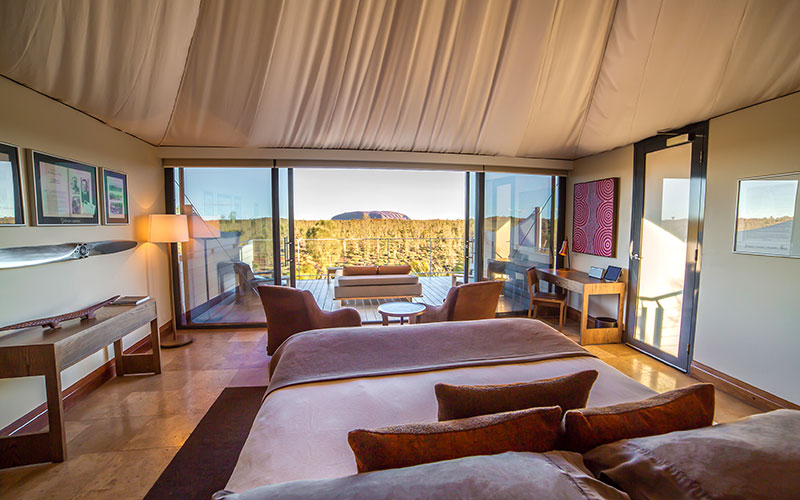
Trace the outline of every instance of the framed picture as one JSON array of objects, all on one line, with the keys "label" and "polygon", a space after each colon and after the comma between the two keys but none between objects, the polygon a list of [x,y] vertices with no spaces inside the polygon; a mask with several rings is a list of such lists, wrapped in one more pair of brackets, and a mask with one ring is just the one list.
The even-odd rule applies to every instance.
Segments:
[{"label": "framed picture", "polygon": [[574,188],[573,211],[573,228],[572,243],[574,252],[606,257],[615,257],[616,252],[617,218],[618,178],[609,178],[585,183],[575,183]]},{"label": "framed picture", "polygon": [[36,225],[99,225],[97,168],[92,166],[38,152],[31,151],[31,162],[36,218]]},{"label": "framed picture", "polygon": [[755,255],[800,258],[800,171],[740,179],[738,183],[737,201],[733,245],[733,253]]},{"label": "framed picture", "polygon": [[0,143],[0,227],[17,226],[25,225],[22,192],[21,178],[19,164],[18,148],[14,146]]},{"label": "framed picture", "polygon": [[128,203],[127,175],[122,173],[102,168],[103,210],[103,222],[108,225],[121,224],[129,224]]}]

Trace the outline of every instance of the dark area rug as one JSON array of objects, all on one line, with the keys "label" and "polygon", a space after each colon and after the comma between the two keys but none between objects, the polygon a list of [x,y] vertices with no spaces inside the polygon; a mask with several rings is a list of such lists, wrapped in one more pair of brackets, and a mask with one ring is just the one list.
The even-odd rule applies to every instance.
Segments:
[{"label": "dark area rug", "polygon": [[266,387],[232,387],[224,389],[145,497],[145,500],[181,499],[186,500],[210,500],[213,493],[224,488],[233,471],[239,455],[260,406]]}]

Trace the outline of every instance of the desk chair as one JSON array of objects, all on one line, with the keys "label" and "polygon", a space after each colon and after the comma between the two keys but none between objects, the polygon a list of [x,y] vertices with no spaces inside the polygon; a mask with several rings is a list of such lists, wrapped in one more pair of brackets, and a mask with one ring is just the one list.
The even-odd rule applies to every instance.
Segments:
[{"label": "desk chair", "polygon": [[565,318],[567,299],[567,295],[554,293],[542,292],[539,289],[539,276],[535,267],[531,267],[526,270],[530,296],[530,301],[528,317],[533,317],[534,319],[538,317],[538,306],[559,307],[559,328],[563,329]]}]

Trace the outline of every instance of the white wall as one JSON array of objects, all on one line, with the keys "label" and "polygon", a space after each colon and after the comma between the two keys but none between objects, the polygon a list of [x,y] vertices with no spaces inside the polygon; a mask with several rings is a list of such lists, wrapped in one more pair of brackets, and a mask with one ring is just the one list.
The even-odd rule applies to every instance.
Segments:
[{"label": "white wall", "polygon": [[735,208],[738,179],[744,177],[800,171],[800,92],[718,118],[710,121],[705,226],[694,360],[793,402],[800,404],[800,271],[800,259],[733,254]]},{"label": "white wall", "polygon": [[[129,207],[132,223],[124,226],[50,227],[0,227],[0,247],[118,239],[144,241],[147,213],[164,211],[164,176],[155,148],[141,141],[107,126],[94,119],[4,78],[0,79],[0,141],[101,167],[106,167],[128,173]],[[150,295],[158,301],[159,324],[163,326],[171,317],[169,306],[168,260],[165,247],[143,242],[136,249],[112,255],[92,257],[88,259],[26,268],[0,271],[0,325],[71,311],[115,295]],[[4,427],[45,401],[43,377],[0,379],[0,428]],[[68,387],[113,357],[108,350],[95,355],[62,372],[62,386]],[[149,330],[140,329],[123,339],[126,347],[143,338]],[[26,155],[21,154],[21,167],[27,170]],[[31,209],[26,205],[26,218],[30,220]]]},{"label": "white wall", "polygon": [[[570,268],[588,272],[591,265],[606,268],[611,265],[620,267],[626,271],[628,267],[628,247],[630,239],[630,226],[633,173],[633,146],[628,146],[578,160],[567,178],[565,237],[570,241]],[[574,184],[618,176],[619,182],[617,240],[615,257],[608,258],[572,252],[572,229]],[[594,317],[602,316],[609,317],[617,317],[617,296],[607,297],[594,297],[590,299],[589,314]],[[582,308],[582,297],[577,294],[570,294],[570,306],[578,310]],[[622,276],[627,280],[627,272]]]}]

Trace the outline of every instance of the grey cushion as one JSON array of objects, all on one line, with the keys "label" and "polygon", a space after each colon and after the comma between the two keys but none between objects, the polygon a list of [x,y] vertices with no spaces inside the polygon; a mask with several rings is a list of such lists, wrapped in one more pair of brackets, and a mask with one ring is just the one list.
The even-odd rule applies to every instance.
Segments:
[{"label": "grey cushion", "polygon": [[418,278],[416,275],[402,274],[393,274],[389,275],[364,275],[340,276],[336,278],[336,286],[342,287],[353,286],[390,285],[407,284],[413,284],[418,283]]},{"label": "grey cushion", "polygon": [[800,498],[800,410],[778,410],[725,424],[641,438],[623,440],[597,447],[583,455],[586,465],[599,477],[609,480],[629,494],[632,499],[664,500],[715,499],[742,499],[755,500]]},{"label": "grey cushion", "polygon": [[497,455],[468,457],[404,468],[384,470],[332,479],[297,481],[260,487],[240,494],[222,491],[215,494],[213,500],[366,500],[399,499],[429,500],[449,498],[494,499],[511,498],[525,500],[558,499],[629,500],[627,495],[593,478],[584,467],[580,455],[567,452],[550,452],[542,454],[523,452],[510,452]]},{"label": "grey cushion", "polygon": [[354,286],[338,287],[334,287],[334,299],[349,298],[389,297],[422,296],[422,286],[419,282],[414,284],[386,285]]}]

